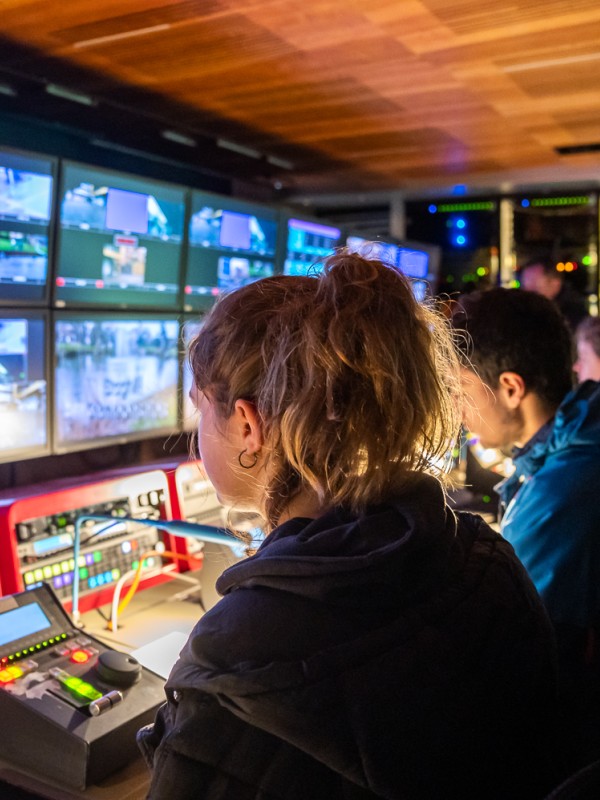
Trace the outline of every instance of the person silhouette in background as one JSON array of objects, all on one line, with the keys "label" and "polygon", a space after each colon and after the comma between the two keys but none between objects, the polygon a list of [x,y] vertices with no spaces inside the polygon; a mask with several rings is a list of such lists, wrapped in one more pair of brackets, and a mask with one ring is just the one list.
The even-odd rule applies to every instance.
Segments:
[{"label": "person silhouette in background", "polygon": [[521,267],[519,271],[519,279],[522,288],[527,291],[532,291],[545,297],[554,302],[567,321],[573,333],[577,327],[588,315],[587,303],[584,296],[579,293],[570,283],[565,280],[564,273],[557,270],[556,264],[550,259],[542,257],[531,260]]},{"label": "person silhouette in background", "polygon": [[510,546],[479,517],[450,510],[445,501],[443,468],[459,428],[461,400],[458,363],[448,321],[415,299],[407,278],[380,262],[342,251],[326,260],[321,273],[313,277],[278,276],[261,280],[222,297],[208,315],[189,352],[194,382],[191,396],[199,411],[198,452],[221,502],[239,510],[256,512],[266,520],[267,536],[254,555],[226,570],[216,584],[223,598],[197,622],[166,684],[167,700],[153,725],[139,732],[139,742],[153,772],[150,800],[228,800],[341,800],[384,797],[392,799],[531,800],[542,797],[556,781],[557,755],[554,749],[555,642],[542,602]]}]

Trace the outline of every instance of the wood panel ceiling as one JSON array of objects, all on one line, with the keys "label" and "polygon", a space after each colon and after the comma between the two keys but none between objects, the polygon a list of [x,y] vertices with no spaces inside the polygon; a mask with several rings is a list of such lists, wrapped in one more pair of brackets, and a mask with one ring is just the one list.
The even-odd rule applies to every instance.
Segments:
[{"label": "wood panel ceiling", "polygon": [[[129,136],[151,150],[148,132],[168,129],[195,139],[197,148],[179,144],[183,158],[223,171],[236,162],[219,161],[218,138],[260,153],[260,166],[246,175],[282,184],[293,193],[403,190],[410,195],[428,187],[440,190],[461,182],[476,187],[515,183],[569,181],[600,185],[600,151],[559,154],[557,148],[579,148],[600,143],[600,3],[596,0],[347,0],[106,0],[96,3],[86,0],[1,0],[3,41],[0,45],[0,80],[20,93],[19,81],[32,78],[41,86],[54,82],[89,95],[96,105],[75,109],[79,125],[91,127],[102,119],[140,120]],[[34,104],[48,115],[58,114],[56,98],[51,109],[38,98]]]}]

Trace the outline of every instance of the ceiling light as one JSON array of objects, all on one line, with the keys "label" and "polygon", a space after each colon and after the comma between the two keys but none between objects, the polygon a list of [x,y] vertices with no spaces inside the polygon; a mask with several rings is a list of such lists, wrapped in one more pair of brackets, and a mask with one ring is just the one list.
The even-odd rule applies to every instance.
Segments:
[{"label": "ceiling light", "polygon": [[76,49],[80,49],[93,46],[99,44],[104,44],[115,41],[149,34],[169,29],[172,26],[169,24],[162,24],[154,26],[133,30],[115,34],[98,37],[74,43],[72,47]]},{"label": "ceiling light", "polygon": [[14,97],[18,95],[17,91],[10,85],[5,83],[0,83],[0,94],[7,96]]},{"label": "ceiling light", "polygon": [[197,143],[195,139],[189,136],[180,133],[176,131],[168,130],[161,131],[161,136],[165,139],[172,142],[186,146],[191,147],[196,147]]},{"label": "ceiling light", "polygon": [[502,67],[502,70],[507,73],[524,71],[564,65],[576,63],[596,60],[600,59],[600,53],[594,53],[590,54],[577,56],[569,56],[561,58],[528,62],[519,64],[515,64]]},{"label": "ceiling light", "polygon": [[290,161],[274,156],[267,156],[267,162],[275,166],[288,170],[294,170],[294,165]]},{"label": "ceiling light", "polygon": [[45,90],[48,94],[77,103],[88,106],[93,106],[97,105],[97,101],[88,95],[54,84],[48,84],[45,88]]},{"label": "ceiling light", "polygon": [[256,159],[260,159],[263,157],[260,152],[251,148],[219,138],[216,142],[217,146],[223,149],[225,149]]}]

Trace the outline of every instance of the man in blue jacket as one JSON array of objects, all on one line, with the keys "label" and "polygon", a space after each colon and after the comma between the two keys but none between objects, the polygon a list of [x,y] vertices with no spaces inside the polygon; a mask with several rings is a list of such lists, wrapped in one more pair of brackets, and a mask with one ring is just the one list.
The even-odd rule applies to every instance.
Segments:
[{"label": "man in blue jacket", "polygon": [[597,718],[582,730],[579,746],[583,759],[600,755],[600,539],[600,384],[588,380],[572,391],[572,344],[566,324],[551,302],[535,293],[519,290],[495,289],[465,297],[453,319],[454,328],[467,333],[458,339],[463,358],[463,384],[469,401],[464,414],[464,426],[479,438],[482,446],[513,450],[514,472],[496,487],[501,499],[501,533],[513,546],[541,596],[557,633],[565,705],[579,720],[588,713]]}]

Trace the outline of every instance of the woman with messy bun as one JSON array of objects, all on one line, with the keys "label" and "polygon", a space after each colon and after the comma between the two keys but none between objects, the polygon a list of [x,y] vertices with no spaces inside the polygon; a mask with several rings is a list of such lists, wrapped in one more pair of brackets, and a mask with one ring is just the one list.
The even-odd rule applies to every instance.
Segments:
[{"label": "woman with messy bun", "polygon": [[340,250],[315,277],[272,277],[225,295],[208,316],[189,353],[194,379],[192,398],[199,410],[198,453],[223,504],[263,515],[267,535],[254,554],[224,572],[216,586],[224,598],[197,623],[167,682],[167,700],[153,725],[139,733],[140,745],[153,770],[151,800],[202,798],[206,800],[387,798],[484,800],[542,797],[558,777],[552,748],[554,676],[553,637],[540,601],[511,548],[478,517],[452,512],[446,504],[442,480],[461,414],[458,364],[445,318],[415,300],[409,283],[400,273],[379,261]]}]

